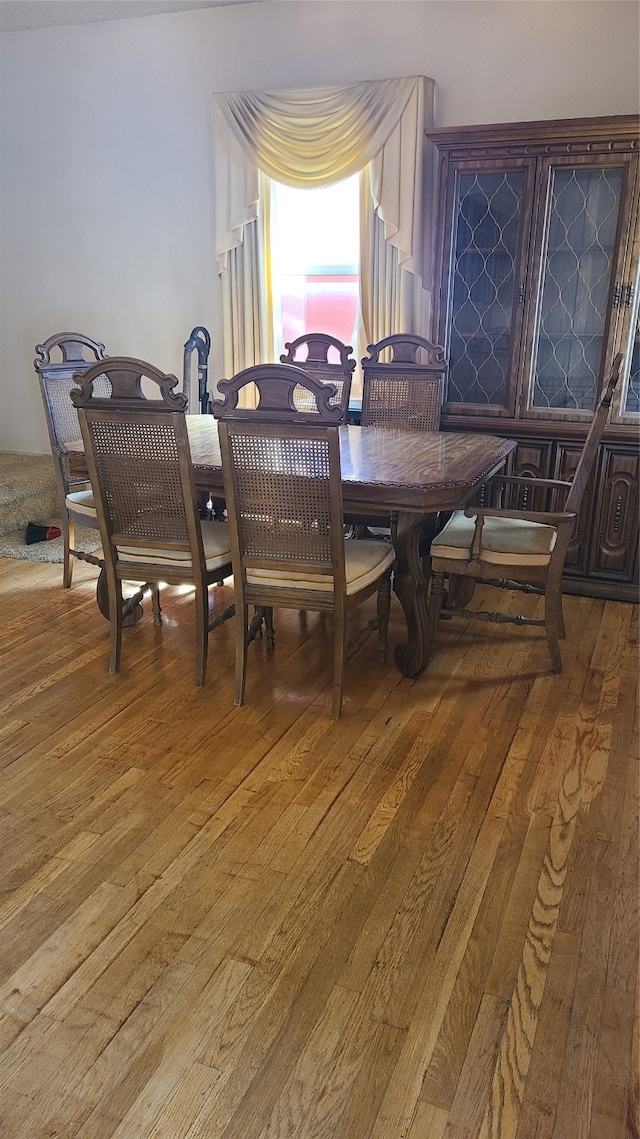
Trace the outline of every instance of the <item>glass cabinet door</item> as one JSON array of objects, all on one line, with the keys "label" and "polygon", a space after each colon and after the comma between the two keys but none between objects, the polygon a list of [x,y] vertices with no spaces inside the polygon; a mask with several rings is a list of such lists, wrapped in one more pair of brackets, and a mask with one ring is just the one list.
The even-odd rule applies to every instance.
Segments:
[{"label": "glass cabinet door", "polygon": [[530,200],[533,164],[525,161],[508,168],[473,167],[461,163],[454,180],[454,199],[449,205],[448,216],[454,220],[448,255],[449,275],[447,294],[450,299],[442,335],[449,366],[447,401],[450,410],[480,413],[513,414],[515,403],[515,371],[522,324],[523,267],[530,226]]},{"label": "glass cabinet door", "polygon": [[600,159],[598,165],[579,165],[558,159],[546,161],[543,182],[547,189],[537,265],[537,283],[533,298],[535,311],[532,323],[528,401],[529,415],[537,410],[546,417],[561,412],[580,418],[594,409],[617,316],[615,289],[621,275],[625,249],[621,247],[622,224],[629,177],[629,163],[623,159]]}]

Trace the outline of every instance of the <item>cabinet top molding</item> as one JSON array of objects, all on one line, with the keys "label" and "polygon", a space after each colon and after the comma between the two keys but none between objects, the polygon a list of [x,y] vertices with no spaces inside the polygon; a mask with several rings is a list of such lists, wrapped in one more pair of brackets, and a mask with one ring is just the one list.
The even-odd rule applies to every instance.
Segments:
[{"label": "cabinet top molding", "polygon": [[519,153],[557,153],[559,148],[567,153],[612,150],[640,150],[640,118],[636,115],[615,116],[472,125],[434,128],[425,131],[425,136],[439,148],[474,153],[484,151],[488,154],[510,147]]}]

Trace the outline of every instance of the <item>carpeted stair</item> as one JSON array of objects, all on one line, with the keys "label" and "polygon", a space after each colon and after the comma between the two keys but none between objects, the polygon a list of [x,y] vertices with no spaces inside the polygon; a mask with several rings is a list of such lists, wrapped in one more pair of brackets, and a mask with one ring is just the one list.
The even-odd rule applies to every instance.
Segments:
[{"label": "carpeted stair", "polygon": [[[0,556],[50,562],[63,562],[63,547],[61,538],[26,546],[25,535],[28,521],[47,525],[60,525],[53,460],[50,455],[32,455],[2,452],[0,456]],[[99,531],[84,527],[76,529],[76,547],[87,552],[93,552],[100,546]]]}]

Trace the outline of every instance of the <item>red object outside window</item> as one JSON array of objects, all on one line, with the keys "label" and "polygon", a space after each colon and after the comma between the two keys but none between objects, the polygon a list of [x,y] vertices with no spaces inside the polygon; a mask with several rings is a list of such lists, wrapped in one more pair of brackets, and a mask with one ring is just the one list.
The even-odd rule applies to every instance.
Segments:
[{"label": "red object outside window", "polygon": [[305,332],[323,332],[331,334],[347,344],[353,344],[359,301],[358,274],[325,274],[319,273],[292,277],[282,281],[281,304],[283,342],[294,340]]}]

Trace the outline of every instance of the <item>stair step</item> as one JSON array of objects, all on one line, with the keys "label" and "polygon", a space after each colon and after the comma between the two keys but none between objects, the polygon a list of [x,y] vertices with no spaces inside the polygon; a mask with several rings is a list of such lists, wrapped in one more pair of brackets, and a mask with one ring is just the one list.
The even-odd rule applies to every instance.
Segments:
[{"label": "stair step", "polygon": [[54,467],[51,455],[34,455],[2,452],[0,456],[0,536],[25,529],[29,521],[48,524],[59,519],[59,514]]}]

